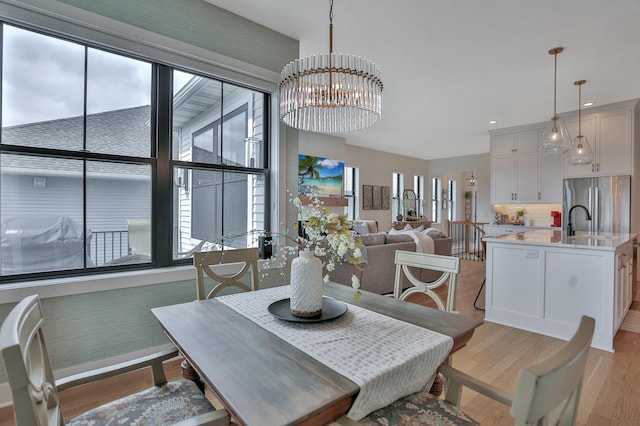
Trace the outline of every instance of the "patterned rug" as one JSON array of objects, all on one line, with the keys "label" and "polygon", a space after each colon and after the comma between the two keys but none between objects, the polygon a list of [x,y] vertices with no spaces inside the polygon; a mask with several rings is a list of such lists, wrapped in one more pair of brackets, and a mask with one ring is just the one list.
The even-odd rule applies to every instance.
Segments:
[{"label": "patterned rug", "polygon": [[629,310],[620,328],[622,330],[636,333],[640,334],[640,311],[636,310]]}]

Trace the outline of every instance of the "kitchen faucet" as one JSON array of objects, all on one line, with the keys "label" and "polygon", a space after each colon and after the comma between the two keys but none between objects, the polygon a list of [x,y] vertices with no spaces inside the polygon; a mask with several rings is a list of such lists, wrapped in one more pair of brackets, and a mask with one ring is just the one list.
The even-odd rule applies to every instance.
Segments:
[{"label": "kitchen faucet", "polygon": [[568,215],[567,231],[567,236],[571,236],[575,235],[575,231],[573,229],[571,221],[572,213],[573,210],[577,207],[584,209],[588,221],[592,220],[590,213],[586,207],[584,205],[576,204],[570,208]]}]

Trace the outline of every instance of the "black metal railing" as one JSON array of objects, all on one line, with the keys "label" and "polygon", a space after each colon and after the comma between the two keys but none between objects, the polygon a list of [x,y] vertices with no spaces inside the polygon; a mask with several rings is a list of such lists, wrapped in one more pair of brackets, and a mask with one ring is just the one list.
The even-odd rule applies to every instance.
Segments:
[{"label": "black metal railing", "polygon": [[128,254],[128,249],[129,245],[128,240],[128,230],[111,230],[101,231],[91,230],[92,238],[90,244],[90,256],[96,266],[101,266],[113,260],[124,256]]},{"label": "black metal railing", "polygon": [[489,223],[464,221],[451,221],[449,224],[449,235],[453,240],[452,251],[452,255],[468,260],[484,261],[486,258],[484,244],[482,241],[485,233],[484,226]]}]

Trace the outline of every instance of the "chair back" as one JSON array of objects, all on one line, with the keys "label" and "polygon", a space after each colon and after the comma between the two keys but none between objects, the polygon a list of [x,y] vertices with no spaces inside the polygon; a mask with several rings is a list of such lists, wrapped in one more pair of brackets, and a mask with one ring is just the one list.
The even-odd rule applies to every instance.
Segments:
[{"label": "chair back", "polygon": [[60,426],[64,423],[59,404],[58,395],[42,330],[43,318],[41,306],[38,295],[33,295],[25,298],[14,307],[4,321],[0,330],[0,346],[13,399],[13,406],[16,425],[45,426]]},{"label": "chair back", "polygon": [[573,425],[577,414],[579,401],[582,388],[585,366],[595,327],[595,321],[592,317],[583,316],[576,332],[573,337],[556,352],[549,357],[520,371],[516,390],[511,408],[511,414],[516,420],[516,425],[548,424],[559,425]]},{"label": "chair back", "polygon": [[[456,257],[397,250],[395,256],[396,272],[394,286],[394,297],[401,300],[405,300],[410,295],[418,292],[423,293],[432,298],[435,302],[439,310],[450,312],[454,312],[455,306],[456,287],[457,275],[460,269],[460,259]],[[423,282],[414,275],[410,267],[439,271],[443,273],[438,279],[432,282]],[[434,290],[439,287],[445,284],[448,280],[448,287],[446,304]],[[413,286],[403,291],[403,275]]]},{"label": "chair back", "polygon": [[[257,261],[259,257],[257,248],[216,251],[198,252],[193,254],[193,261],[196,268],[197,300],[202,300],[212,298],[218,295],[223,289],[227,288],[234,287],[243,291],[252,291],[258,289]],[[241,268],[237,273],[229,276],[216,273],[216,268],[221,264],[238,263]],[[205,275],[214,281],[214,286],[210,292],[205,295]],[[243,278],[247,272],[251,272],[250,287],[239,280]]]}]

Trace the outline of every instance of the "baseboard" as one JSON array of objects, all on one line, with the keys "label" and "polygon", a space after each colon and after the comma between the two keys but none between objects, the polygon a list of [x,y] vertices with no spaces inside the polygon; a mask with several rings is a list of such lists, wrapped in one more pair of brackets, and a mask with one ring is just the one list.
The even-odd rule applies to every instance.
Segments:
[{"label": "baseboard", "polygon": [[[108,366],[128,361],[155,353],[161,351],[172,348],[172,343],[145,349],[91,362],[80,365],[57,370],[53,373],[56,379]],[[7,382],[0,384],[0,409],[11,406],[12,404],[12,397],[10,388]]]}]

